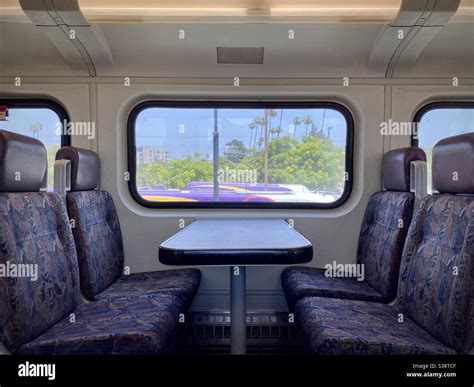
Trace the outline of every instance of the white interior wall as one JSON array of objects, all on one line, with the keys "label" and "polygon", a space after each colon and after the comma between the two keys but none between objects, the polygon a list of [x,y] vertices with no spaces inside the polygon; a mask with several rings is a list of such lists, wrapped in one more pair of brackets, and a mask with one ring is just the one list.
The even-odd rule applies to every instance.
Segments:
[{"label": "white interior wall", "polygon": [[[178,220],[182,218],[188,222],[197,217],[281,217],[294,219],[296,228],[314,244],[314,258],[310,266],[320,267],[333,260],[341,262],[354,262],[360,224],[369,196],[381,188],[380,165],[382,153],[390,149],[408,145],[410,140],[407,136],[383,137],[379,134],[380,123],[389,118],[401,121],[411,120],[417,109],[424,104],[436,100],[474,99],[473,79],[461,79],[458,87],[449,86],[449,79],[400,79],[396,81],[381,79],[359,79],[348,87],[340,86],[340,80],[301,79],[298,86],[291,86],[292,80],[279,79],[276,83],[285,85],[272,85],[273,81],[266,79],[252,79],[237,89],[221,79],[195,79],[191,82],[180,80],[153,78],[141,79],[128,87],[123,86],[120,78],[24,77],[21,87],[14,87],[12,77],[0,78],[1,97],[48,97],[63,103],[72,121],[97,121],[97,138],[91,141],[82,136],[73,138],[73,145],[98,151],[102,161],[101,188],[111,192],[116,204],[121,222],[125,246],[126,263],[134,272],[169,269],[159,263],[157,256],[158,245],[178,230]],[[336,210],[276,211],[268,212],[253,210],[246,211],[238,210],[146,210],[132,200],[122,175],[126,169],[126,117],[135,104],[146,98],[202,98],[274,98],[328,100],[337,101],[347,106],[354,116],[355,124],[354,185],[352,195],[343,207]],[[250,310],[284,310],[286,305],[282,296],[279,277],[283,267],[248,268],[248,302]],[[227,268],[202,268],[203,279],[200,291],[193,305],[193,309],[226,309],[228,305],[229,273]]]}]

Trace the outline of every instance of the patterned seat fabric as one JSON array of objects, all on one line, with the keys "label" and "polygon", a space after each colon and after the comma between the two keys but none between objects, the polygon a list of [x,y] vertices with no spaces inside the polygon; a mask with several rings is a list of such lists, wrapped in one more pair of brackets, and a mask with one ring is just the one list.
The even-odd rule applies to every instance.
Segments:
[{"label": "patterned seat fabric", "polygon": [[184,308],[180,300],[172,296],[161,295],[150,297],[140,297],[129,299],[99,301],[79,306],[74,312],[75,323],[71,323],[71,317],[66,317],[43,335],[20,347],[18,353],[23,355],[36,354],[51,355],[92,354],[167,354],[177,329],[179,314],[183,312]]},{"label": "patterned seat fabric", "polygon": [[192,269],[182,269],[178,270],[170,270],[154,272],[140,273],[122,276],[117,282],[95,297],[97,300],[108,299],[113,299],[123,297],[128,297],[132,294],[166,294],[178,296],[182,301],[186,309],[190,306],[198,289],[200,281],[200,271]]},{"label": "patterned seat fabric", "polygon": [[[13,352],[20,346],[42,334],[75,309],[80,299],[78,270],[74,243],[64,204],[58,195],[50,193],[31,192],[33,193],[0,193],[0,264],[5,265],[24,265],[23,268],[29,268],[30,276],[0,276],[0,322],[2,339],[8,349]],[[37,279],[31,276],[36,270]]]},{"label": "patterned seat fabric", "polygon": [[330,278],[325,276],[325,270],[307,267],[291,267],[284,270],[282,274],[282,285],[289,305],[293,307],[299,299],[307,297],[329,297],[377,302],[388,302],[387,298],[383,296],[365,281],[358,281],[354,278]]},{"label": "patterned seat fabric", "polygon": [[81,192],[72,192],[67,195],[67,202],[70,219],[74,222],[73,227],[73,233],[76,244],[80,272],[81,288],[85,296],[93,300],[95,295],[103,291],[122,276],[124,261],[121,230],[116,211],[109,193],[102,191],[83,191]]},{"label": "patterned seat fabric", "polygon": [[402,256],[397,297],[393,306],[336,299],[308,298],[298,301],[295,308],[310,350],[319,353],[345,354],[376,353],[410,354],[467,353],[472,352],[474,340],[474,134],[472,133],[441,140],[433,149],[433,183],[440,193],[423,199],[410,226]]},{"label": "patterned seat fabric", "polygon": [[400,273],[400,283],[397,299],[400,310],[444,344],[461,352],[468,352],[473,348],[474,302],[474,196],[451,195],[443,194],[425,198],[421,203],[409,233],[404,251],[404,258]]},{"label": "patterned seat fabric", "polygon": [[149,294],[153,293],[166,294],[171,294],[181,297],[187,307],[189,307],[199,287],[201,275],[200,271],[195,269],[185,269],[123,275],[123,246],[120,226],[113,201],[109,193],[105,191],[89,190],[68,193],[67,200],[70,218],[76,222],[73,232],[76,243],[80,270],[81,287],[85,296],[91,300],[106,299],[128,296],[132,294]]},{"label": "patterned seat fabric", "polygon": [[[386,191],[375,193],[370,200],[364,218],[360,233],[358,251],[358,263],[364,264],[365,281],[358,281],[354,278],[324,278],[324,270],[304,267],[291,267],[284,270],[282,274],[282,285],[290,310],[300,298],[307,296],[329,297],[388,303],[395,298],[400,260],[407,231],[412,217],[413,201],[413,195],[407,192],[394,192]],[[405,227],[397,227],[401,219]]]},{"label": "patterned seat fabric", "polygon": [[[0,261],[2,272],[0,276],[0,338],[10,352],[31,354],[88,353],[165,353],[179,323],[178,315],[185,310],[179,298],[169,295],[138,296],[131,299],[106,300],[79,306],[80,298],[79,270],[74,240],[65,205],[58,194],[39,191],[47,168],[46,148],[39,140],[0,130]],[[21,180],[15,179],[19,172]]]},{"label": "patterned seat fabric", "polygon": [[[132,299],[105,300],[78,306],[80,300],[78,267],[74,242],[63,202],[57,194],[33,192],[29,193],[0,193],[0,264],[27,264],[36,265],[37,281],[29,277],[0,277],[0,310],[1,338],[10,352],[28,354],[68,354],[91,353],[99,354],[138,353],[166,353],[178,325],[178,315],[187,309],[179,298],[169,295],[137,296]],[[74,314],[74,321],[69,319]]]},{"label": "patterned seat fabric", "polygon": [[306,296],[311,296],[341,298],[386,303],[394,299],[396,294],[401,256],[406,236],[412,217],[414,201],[414,195],[410,192],[410,165],[412,161],[421,160],[426,161],[426,156],[421,149],[414,147],[408,147],[394,150],[386,153],[383,157],[382,164],[384,185],[387,190],[373,194],[369,200],[360,231],[357,255],[357,263],[364,266],[364,281],[357,281],[353,278],[323,278],[322,270],[314,270],[303,267],[292,267],[285,270],[282,274],[282,286],[289,306],[291,310],[299,299]]},{"label": "patterned seat fabric", "polygon": [[296,305],[295,310],[309,350],[314,353],[340,355],[387,355],[454,354],[454,350],[447,347],[438,341],[413,321],[406,319],[403,323],[399,322],[399,310],[395,307],[379,303],[314,297],[301,299]]}]

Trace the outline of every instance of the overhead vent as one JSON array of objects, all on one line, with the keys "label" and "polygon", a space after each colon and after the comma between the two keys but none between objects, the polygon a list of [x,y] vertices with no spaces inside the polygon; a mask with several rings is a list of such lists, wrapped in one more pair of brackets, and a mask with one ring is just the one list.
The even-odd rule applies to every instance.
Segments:
[{"label": "overhead vent", "polygon": [[263,64],[264,52],[264,47],[217,47],[217,64]]}]

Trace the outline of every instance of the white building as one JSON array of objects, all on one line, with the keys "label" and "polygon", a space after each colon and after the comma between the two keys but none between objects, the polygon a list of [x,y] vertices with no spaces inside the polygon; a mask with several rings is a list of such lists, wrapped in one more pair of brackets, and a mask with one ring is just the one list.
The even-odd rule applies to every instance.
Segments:
[{"label": "white building", "polygon": [[143,146],[137,148],[137,165],[148,165],[152,163],[162,163],[170,161],[170,153],[167,149],[158,148],[150,146]]}]

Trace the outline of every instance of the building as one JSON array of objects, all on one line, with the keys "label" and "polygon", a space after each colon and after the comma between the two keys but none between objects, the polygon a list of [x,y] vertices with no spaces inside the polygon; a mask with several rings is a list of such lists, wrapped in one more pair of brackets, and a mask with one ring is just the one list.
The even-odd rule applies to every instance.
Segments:
[{"label": "building", "polygon": [[137,147],[137,165],[148,165],[152,163],[162,163],[170,161],[170,153],[168,150],[151,146],[143,146],[141,147]]}]

